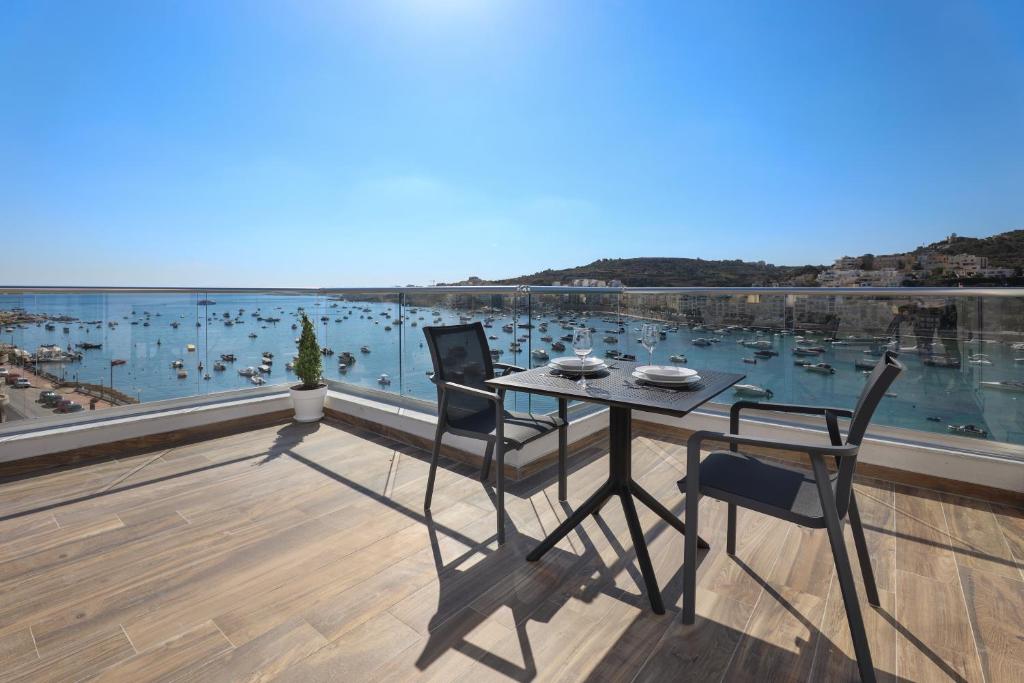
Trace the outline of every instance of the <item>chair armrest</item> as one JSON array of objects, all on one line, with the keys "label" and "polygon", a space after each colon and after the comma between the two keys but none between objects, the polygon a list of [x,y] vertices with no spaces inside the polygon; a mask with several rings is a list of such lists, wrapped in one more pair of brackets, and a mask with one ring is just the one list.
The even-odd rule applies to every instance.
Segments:
[{"label": "chair armrest", "polygon": [[434,382],[436,385],[445,390],[451,391],[455,391],[491,401],[496,402],[500,402],[504,400],[499,394],[457,383],[445,381]]},{"label": "chair armrest", "polygon": [[509,364],[498,362],[493,362],[492,365],[493,368],[503,370],[502,377],[516,372],[521,372],[525,370],[525,368]]},{"label": "chair armrest", "polygon": [[847,409],[834,407],[824,407],[764,402],[738,401],[731,406],[730,415],[737,415],[744,409],[812,415],[824,415],[828,413],[832,413],[839,417],[852,418],[853,412]]},{"label": "chair armrest", "polygon": [[699,451],[700,445],[705,441],[725,442],[732,446],[752,446],[778,450],[786,450],[803,452],[813,456],[828,456],[844,457],[857,456],[859,445],[824,445],[800,443],[783,442],[744,436],[702,430],[694,433],[687,441],[688,452],[695,450]]},{"label": "chair armrest", "polygon": [[730,433],[739,434],[739,426],[740,412],[745,409],[811,415],[821,415],[825,417],[830,436],[835,444],[840,444],[841,438],[836,417],[852,418],[852,411],[842,408],[810,406],[764,402],[739,401],[730,406]]}]

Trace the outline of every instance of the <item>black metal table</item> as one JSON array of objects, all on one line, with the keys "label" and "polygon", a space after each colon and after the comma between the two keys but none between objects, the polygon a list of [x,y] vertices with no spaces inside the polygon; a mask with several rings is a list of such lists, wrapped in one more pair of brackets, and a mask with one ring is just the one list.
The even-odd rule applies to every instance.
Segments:
[{"label": "black metal table", "polygon": [[[559,399],[560,410],[568,399],[609,405],[609,429],[610,447],[608,480],[527,556],[528,561],[537,561],[590,514],[597,514],[612,495],[620,498],[653,611],[659,614],[665,613],[662,600],[633,500],[635,496],[673,527],[685,534],[685,524],[631,478],[631,410],[636,409],[678,417],[682,417],[742,380],[746,375],[704,369],[697,372],[703,378],[696,386],[686,389],[666,389],[642,385],[632,378],[631,373],[638,364],[624,361],[612,361],[608,370],[598,376],[588,376],[586,390],[578,386],[576,379],[543,367],[488,380],[488,384],[505,389],[549,396]],[[709,547],[701,540],[702,547]]]}]

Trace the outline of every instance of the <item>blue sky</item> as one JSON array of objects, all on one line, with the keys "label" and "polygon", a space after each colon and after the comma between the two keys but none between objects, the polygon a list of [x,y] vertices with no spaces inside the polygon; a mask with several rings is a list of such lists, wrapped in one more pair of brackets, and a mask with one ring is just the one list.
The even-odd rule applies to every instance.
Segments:
[{"label": "blue sky", "polygon": [[376,0],[372,2],[54,2],[11,0],[0,5],[0,230],[7,253],[0,266],[0,284],[295,285],[388,285],[514,275],[612,257],[659,255],[757,260],[788,264],[829,262],[839,254],[904,250],[949,234],[986,235],[1024,226],[1024,2],[591,2],[508,0]]}]

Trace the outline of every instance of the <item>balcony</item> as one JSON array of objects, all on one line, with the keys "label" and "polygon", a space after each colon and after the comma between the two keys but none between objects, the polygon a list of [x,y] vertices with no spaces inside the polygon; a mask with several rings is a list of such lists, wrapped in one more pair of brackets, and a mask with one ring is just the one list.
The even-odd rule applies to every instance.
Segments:
[{"label": "balcony", "polygon": [[[879,679],[992,681],[1019,680],[1024,664],[1018,641],[1024,629],[1024,464],[1013,392],[988,389],[981,382],[1013,376],[1013,344],[1020,342],[1019,292],[877,292],[511,289],[417,290],[94,292],[14,291],[0,294],[0,308],[58,313],[87,298],[101,324],[87,333],[72,323],[68,344],[87,337],[104,349],[45,371],[60,391],[113,387],[134,402],[64,415],[46,410],[24,390],[8,389],[8,418],[0,431],[0,680],[466,680],[671,680],[685,672],[698,680],[857,680],[857,669],[826,536],[740,509],[737,556],[725,555],[725,505],[702,499],[700,532],[712,545],[699,559],[697,624],[685,627],[680,620],[682,537],[647,509],[639,510],[668,613],[656,616],[648,605],[624,517],[616,505],[587,521],[538,563],[525,562],[525,554],[589,495],[607,472],[607,418],[587,405],[571,406],[569,500],[559,504],[549,440],[507,461],[507,544],[495,542],[493,487],[478,480],[480,454],[470,442],[447,440],[430,516],[422,512],[434,408],[418,326],[472,315],[491,318],[507,361],[509,335],[525,336],[518,359],[548,346],[538,321],[577,318],[626,322],[618,348],[635,353],[631,320],[657,318],[673,329],[661,349],[744,368],[744,340],[767,339],[787,356],[796,336],[830,341],[824,353],[839,377],[807,373],[782,354],[750,367],[782,400],[847,405],[856,393],[854,361],[884,339],[897,338],[910,370],[866,440],[857,487],[883,606],[862,605]],[[200,359],[274,351],[279,367],[288,356],[290,313],[300,305],[321,319],[322,344],[340,353],[368,344],[372,350],[344,371],[328,356],[328,418],[310,427],[290,422],[286,372],[276,365],[264,387],[232,377],[204,381],[194,368]],[[639,413],[634,421],[633,470],[639,482],[679,516],[684,505],[675,483],[685,472],[685,436],[695,428],[725,429],[725,402],[673,422]],[[818,435],[812,423],[781,418],[743,420],[748,433]],[[15,329],[7,343],[29,353],[63,333],[39,323]],[[923,418],[937,405],[948,420],[985,426],[986,438],[961,436]],[[511,395],[509,405],[542,412],[553,408],[538,397]],[[232,320],[245,308],[241,334],[219,321],[230,300]],[[189,378],[178,381],[164,361],[188,359]],[[940,346],[957,368],[926,365]],[[689,343],[699,335],[722,338],[707,352]],[[44,375],[39,363],[16,368],[36,380]],[[110,367],[107,351],[130,362]]]},{"label": "balcony", "polygon": [[[772,676],[789,680],[855,680],[857,674],[825,535],[741,510],[737,559],[724,555],[724,504],[702,500],[702,532],[713,546],[701,559],[697,624],[683,627],[679,618],[682,537],[650,512],[641,518],[669,611],[654,616],[645,600],[621,511],[611,505],[537,564],[523,561],[525,553],[598,483],[604,472],[605,443],[598,441],[572,458],[568,506],[558,505],[554,479],[546,471],[512,485],[508,499],[509,543],[495,543],[490,487],[481,485],[473,468],[448,462],[439,474],[431,517],[421,511],[429,454],[375,433],[332,420],[311,427],[272,421],[259,429],[8,481],[0,485],[3,680],[384,680],[422,678],[437,680],[672,680],[684,669],[700,680],[749,680]],[[1023,629],[1024,512],[1008,506],[862,477],[857,485],[882,598],[882,609],[864,608],[879,679],[1012,681],[1023,664],[1017,641]],[[635,434],[634,466],[641,482],[677,513],[683,506],[674,482],[684,473],[681,441],[661,431],[641,430]]]}]

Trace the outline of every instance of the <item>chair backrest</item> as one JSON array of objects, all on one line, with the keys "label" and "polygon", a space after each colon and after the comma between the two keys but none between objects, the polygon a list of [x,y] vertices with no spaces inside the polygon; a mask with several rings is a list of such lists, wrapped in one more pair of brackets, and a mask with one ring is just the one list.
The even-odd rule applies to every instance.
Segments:
[{"label": "chair backrest", "polygon": [[859,398],[852,417],[847,437],[847,444],[856,445],[860,444],[876,409],[892,383],[903,370],[903,365],[896,360],[896,354],[891,351],[886,351],[871,373]]},{"label": "chair backrest", "polygon": [[[427,326],[423,328],[433,363],[435,381],[447,381],[494,393],[494,389],[485,382],[494,377],[493,366],[483,326],[477,322],[471,324],[447,326]],[[458,422],[477,413],[494,410],[494,406],[490,401],[459,392],[448,392],[444,415],[438,416],[449,422]],[[438,395],[440,402],[441,390],[439,386]]]},{"label": "chair backrest", "polygon": [[[892,383],[903,370],[903,366],[896,359],[896,354],[891,351],[886,351],[871,373],[854,409],[847,436],[846,443],[852,445],[860,445],[874,412]],[[856,464],[856,458],[850,457],[838,458],[838,475],[835,492],[838,511],[842,518],[847,512]],[[833,439],[839,439],[834,416],[830,418],[829,428],[833,435]]]}]

